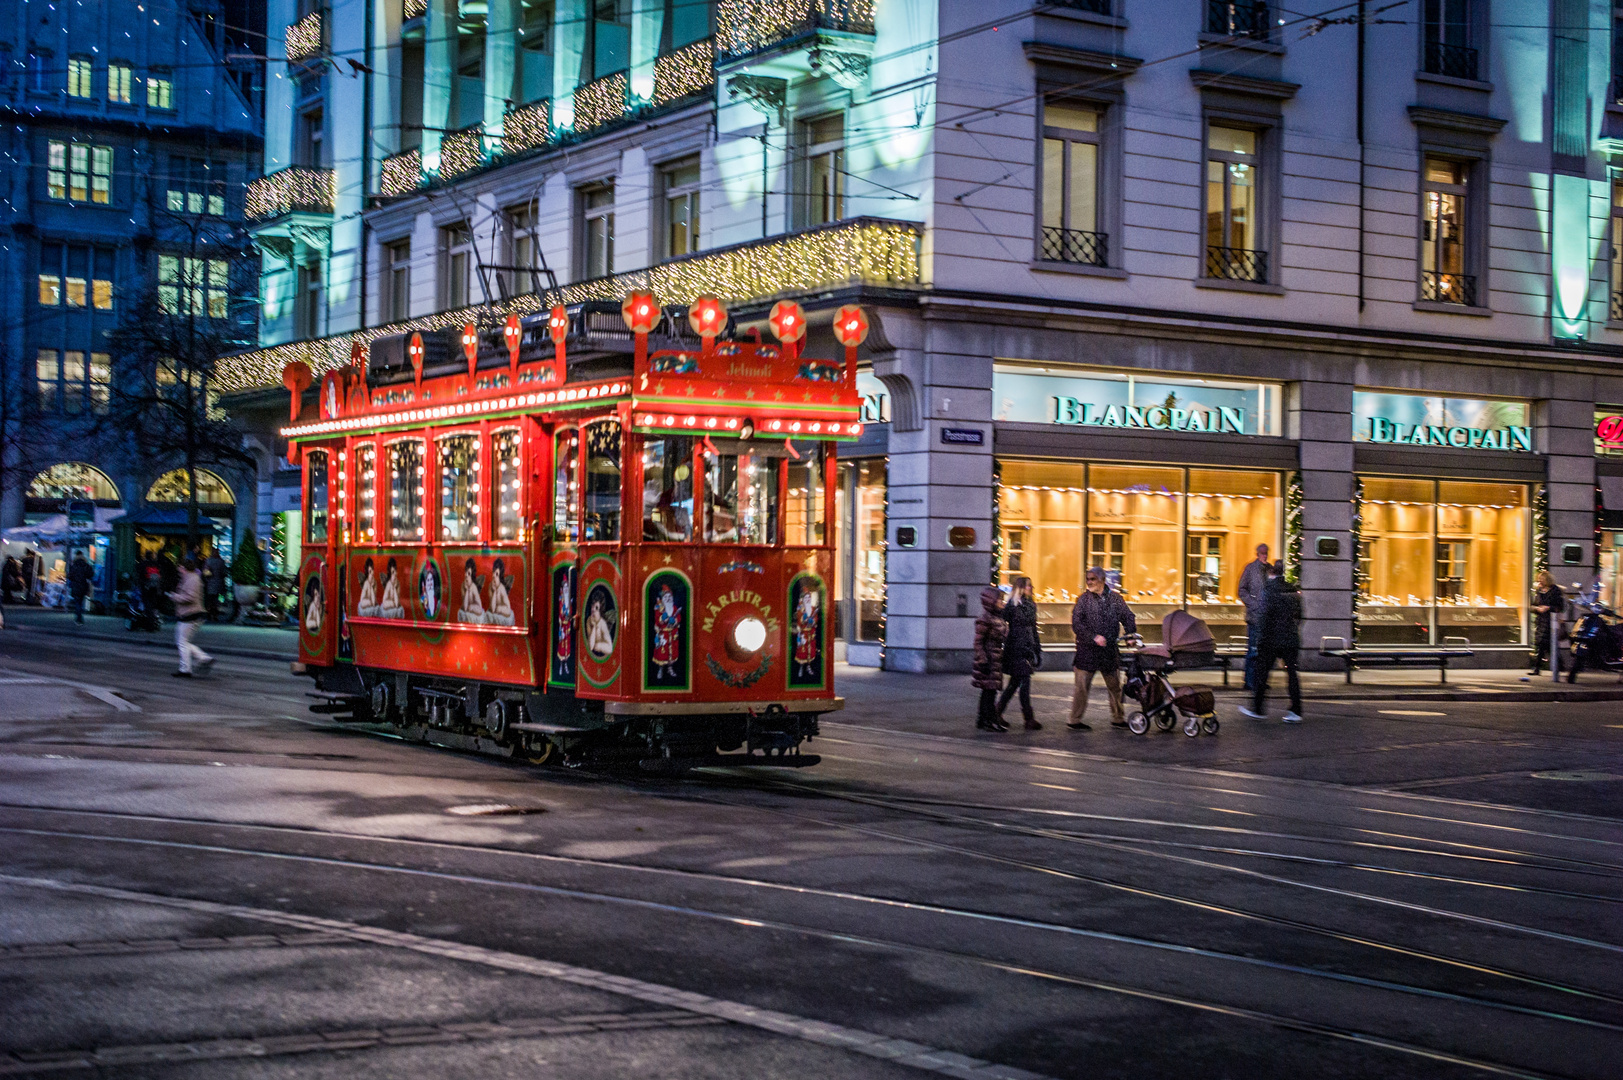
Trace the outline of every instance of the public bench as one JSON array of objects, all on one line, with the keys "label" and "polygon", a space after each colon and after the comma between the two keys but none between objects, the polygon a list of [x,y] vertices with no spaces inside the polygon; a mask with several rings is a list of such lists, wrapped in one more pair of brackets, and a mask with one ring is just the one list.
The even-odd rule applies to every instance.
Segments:
[{"label": "public bench", "polygon": [[1360,667],[1437,666],[1441,683],[1446,684],[1446,674],[1449,661],[1473,657],[1475,652],[1467,646],[1419,647],[1385,647],[1347,646],[1344,638],[1326,637],[1321,640],[1320,655],[1329,658],[1340,659],[1345,665],[1346,684],[1351,684],[1354,669]]}]

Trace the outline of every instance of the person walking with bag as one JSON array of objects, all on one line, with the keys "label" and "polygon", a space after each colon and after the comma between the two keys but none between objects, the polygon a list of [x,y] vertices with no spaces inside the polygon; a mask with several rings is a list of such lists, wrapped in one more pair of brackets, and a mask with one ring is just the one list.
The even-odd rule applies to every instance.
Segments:
[{"label": "person walking with bag", "polygon": [[1290,708],[1282,716],[1286,724],[1300,723],[1302,706],[1298,668],[1301,641],[1300,628],[1303,612],[1300,592],[1285,578],[1282,562],[1275,562],[1270,569],[1265,589],[1256,668],[1253,678],[1253,695],[1251,708],[1241,707],[1242,714],[1257,719],[1267,719],[1265,708],[1269,677],[1276,660],[1282,663],[1286,669]]},{"label": "person walking with bag", "polygon": [[179,670],[173,673],[174,677],[194,678],[194,667],[202,670],[198,673],[207,674],[215,659],[192,643],[200,623],[207,616],[203,601],[203,581],[193,558],[187,557],[179,564],[177,589],[167,594],[174,605],[176,616],[176,640],[179,657]]},{"label": "person walking with bag", "polygon": [[998,716],[997,695],[1002,686],[1002,668],[1008,625],[1002,616],[1003,606],[1001,590],[994,586],[987,586],[981,593],[982,612],[977,618],[975,627],[972,684],[981,690],[976,727],[982,730],[1007,731],[1008,727]]},{"label": "person walking with bag", "polygon": [[1030,697],[1031,678],[1035,670],[1040,668],[1042,655],[1037,632],[1037,609],[1032,596],[1031,578],[1022,576],[1012,579],[1010,595],[1004,604],[1003,616],[1007,624],[1007,637],[1003,653],[1002,670],[1010,679],[997,704],[998,720],[1008,726],[1002,715],[1017,692],[1026,730],[1040,730],[1043,726],[1035,719]]},{"label": "person walking with bag", "polygon": [[1092,730],[1084,719],[1094,674],[1102,675],[1108,695],[1113,726],[1126,726],[1122,703],[1119,642],[1122,629],[1129,635],[1137,633],[1136,617],[1121,596],[1110,589],[1102,567],[1092,567],[1086,571],[1084,591],[1078,598],[1072,612],[1072,626],[1077,641],[1074,659],[1075,687],[1068,726],[1069,730]]}]

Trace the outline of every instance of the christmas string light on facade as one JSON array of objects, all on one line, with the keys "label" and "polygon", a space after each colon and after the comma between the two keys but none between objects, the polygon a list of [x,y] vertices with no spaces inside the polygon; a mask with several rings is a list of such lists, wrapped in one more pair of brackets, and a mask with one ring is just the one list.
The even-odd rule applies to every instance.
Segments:
[{"label": "christmas string light on facade", "polygon": [[462,175],[483,166],[486,161],[484,148],[483,127],[482,122],[457,131],[447,133],[442,137],[438,178],[443,180]]},{"label": "christmas string light on facade", "polygon": [[513,155],[546,146],[553,140],[550,122],[550,99],[545,99],[510,108],[504,116],[502,136],[502,154]]},{"label": "christmas string light on facade", "polygon": [[335,170],[298,167],[282,169],[255,180],[248,185],[245,196],[245,216],[251,220],[261,220],[299,211],[328,214],[333,213],[336,199]]},{"label": "christmas string light on facade", "polygon": [[588,131],[624,117],[628,111],[628,80],[625,72],[618,72],[589,82],[578,87],[574,94],[574,130],[579,133]]},{"label": "christmas string light on facade", "polygon": [[403,0],[402,9],[402,21],[408,21],[426,15],[428,8],[428,0]]},{"label": "christmas string light on facade", "polygon": [[311,12],[287,28],[284,41],[286,58],[291,62],[297,62],[319,54],[322,46],[322,18],[320,10]]},{"label": "christmas string light on facade", "polygon": [[[756,241],[663,263],[647,269],[563,286],[553,302],[569,305],[591,300],[620,300],[633,291],[653,292],[665,303],[690,303],[704,295],[727,301],[744,302],[855,285],[907,288],[920,285],[918,224],[859,217],[765,241]],[[287,343],[223,358],[216,367],[215,382],[221,391],[231,393],[280,386],[283,368],[292,361],[304,361],[315,378],[349,364],[354,344],[368,345],[379,338],[462,326],[497,316],[538,314],[551,304],[533,292],[500,302],[437,313],[333,337]],[[418,151],[410,151],[416,176],[420,176]]]},{"label": "christmas string light on facade", "polygon": [[652,101],[655,106],[663,105],[687,96],[706,93],[715,85],[714,58],[714,39],[707,38],[682,47],[656,59],[654,69],[654,88]]},{"label": "christmas string light on facade", "polygon": [[759,51],[785,40],[820,28],[867,35],[874,34],[874,0],[719,0],[716,9],[716,22],[719,51],[727,56],[740,56]]},{"label": "christmas string light on facade", "polygon": [[420,149],[413,149],[381,159],[380,164],[379,195],[386,197],[393,197],[408,194],[422,185],[423,180],[422,157]]}]

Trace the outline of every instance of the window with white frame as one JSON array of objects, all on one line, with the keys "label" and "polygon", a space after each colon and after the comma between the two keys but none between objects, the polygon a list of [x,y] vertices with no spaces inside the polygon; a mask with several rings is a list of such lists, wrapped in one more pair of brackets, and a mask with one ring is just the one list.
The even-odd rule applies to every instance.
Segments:
[{"label": "window with white frame", "polygon": [[441,258],[442,274],[441,293],[442,309],[456,309],[468,306],[471,301],[471,276],[474,264],[473,234],[468,222],[462,222],[441,229]]},{"label": "window with white frame", "polygon": [[1269,279],[1268,257],[1260,224],[1261,149],[1262,133],[1257,130],[1213,123],[1208,128],[1206,163],[1206,230],[1205,277],[1265,284]]},{"label": "window with white frame", "polygon": [[1470,264],[1469,226],[1470,200],[1470,162],[1429,155],[1423,161],[1422,180],[1420,279],[1421,300],[1475,306],[1477,302],[1476,277]]},{"label": "window with white frame", "polygon": [[94,95],[94,69],[93,60],[87,56],[74,56],[69,58],[67,77],[67,90],[70,97],[89,99]]},{"label": "window with white frame", "polygon": [[48,243],[41,245],[38,278],[38,301],[41,306],[110,311],[113,305],[113,273],[116,254],[112,248]]},{"label": "window with white frame", "polygon": [[125,62],[116,61],[109,63],[107,94],[109,102],[120,104],[132,104],[134,77],[133,66]]},{"label": "window with white frame", "polygon": [[799,200],[802,207],[802,225],[813,226],[840,220],[845,216],[845,149],[844,114],[836,114],[801,124],[801,141],[804,157],[801,171],[805,185]]},{"label": "window with white frame", "polygon": [[1092,103],[1049,97],[1042,104],[1042,119],[1040,209],[1041,230],[1040,259],[1097,266],[1108,265],[1108,236],[1100,229],[1100,108]]},{"label": "window with white frame", "polygon": [[47,147],[47,193],[50,199],[109,204],[113,163],[113,148],[106,146],[50,140]]},{"label": "window with white frame", "polygon": [[402,321],[410,316],[411,262],[411,244],[409,238],[384,245],[383,252],[384,261],[383,318],[385,322]]},{"label": "window with white frame", "polygon": [[504,215],[508,246],[508,260],[512,270],[507,273],[509,295],[521,295],[540,291],[538,270],[540,265],[537,207],[536,203],[530,202],[507,208]]},{"label": "window with white frame", "polygon": [[614,184],[610,182],[584,188],[579,192],[581,269],[578,279],[585,280],[607,276],[614,272]]},{"label": "window with white frame", "polygon": [[221,216],[225,215],[225,198],[227,167],[225,163],[202,158],[170,156],[166,192],[166,210],[176,213]]},{"label": "window with white frame", "polygon": [[1479,53],[1473,38],[1474,0],[1422,0],[1421,16],[1424,46],[1423,68],[1428,73],[1470,80],[1479,79]]},{"label": "window with white frame", "polygon": [[40,412],[48,414],[81,415],[87,411],[98,414],[106,413],[110,398],[111,358],[109,353],[78,350],[37,349],[36,366],[37,407]]},{"label": "window with white frame", "polygon": [[665,256],[671,258],[696,252],[699,248],[700,222],[700,164],[697,156],[663,166],[660,171],[665,229]]},{"label": "window with white frame", "polygon": [[321,337],[321,317],[323,305],[323,276],[320,258],[314,258],[297,268],[295,285],[294,308],[295,336],[301,340],[313,340]]}]

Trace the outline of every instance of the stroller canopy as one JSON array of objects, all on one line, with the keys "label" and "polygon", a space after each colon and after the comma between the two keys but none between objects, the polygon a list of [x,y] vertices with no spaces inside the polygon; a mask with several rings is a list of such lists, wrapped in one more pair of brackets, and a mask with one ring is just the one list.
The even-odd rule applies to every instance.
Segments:
[{"label": "stroller canopy", "polygon": [[1215,652],[1215,641],[1208,627],[1202,620],[1183,610],[1175,610],[1162,619],[1163,643],[1172,653],[1209,654]]}]

